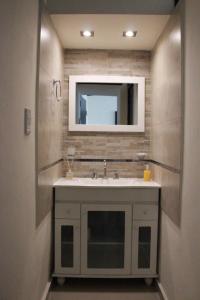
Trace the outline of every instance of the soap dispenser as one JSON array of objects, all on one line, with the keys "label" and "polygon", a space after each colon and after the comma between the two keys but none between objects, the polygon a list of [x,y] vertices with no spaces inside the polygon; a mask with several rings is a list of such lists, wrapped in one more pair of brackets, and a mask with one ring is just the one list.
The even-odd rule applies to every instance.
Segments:
[{"label": "soap dispenser", "polygon": [[149,164],[145,165],[144,176],[144,181],[150,181],[152,178],[152,174],[150,168],[149,170],[149,165],[147,165]]}]

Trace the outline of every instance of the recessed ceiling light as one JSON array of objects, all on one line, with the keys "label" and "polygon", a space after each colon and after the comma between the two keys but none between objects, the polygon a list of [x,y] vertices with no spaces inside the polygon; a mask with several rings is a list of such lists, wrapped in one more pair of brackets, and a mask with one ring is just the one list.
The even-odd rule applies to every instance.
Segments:
[{"label": "recessed ceiling light", "polygon": [[137,33],[137,31],[129,30],[125,31],[124,30],[123,35],[124,37],[133,38],[131,37],[136,37]]},{"label": "recessed ceiling light", "polygon": [[93,37],[94,35],[94,31],[88,30],[83,30],[85,31],[80,31],[81,36],[83,37],[90,38],[88,37]]}]

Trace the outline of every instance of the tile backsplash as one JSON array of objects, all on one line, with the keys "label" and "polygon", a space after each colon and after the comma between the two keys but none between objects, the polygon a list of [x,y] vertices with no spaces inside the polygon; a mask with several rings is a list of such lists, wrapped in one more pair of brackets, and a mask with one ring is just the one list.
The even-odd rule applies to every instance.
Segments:
[{"label": "tile backsplash", "polygon": [[[135,159],[137,152],[145,151],[148,155],[150,151],[150,138],[151,116],[151,90],[150,67],[151,53],[147,51],[91,50],[65,50],[64,57],[64,65],[65,93],[66,97],[64,103],[64,132],[63,155],[64,157],[69,146],[74,146],[76,149],[76,158],[90,158],[128,159]],[[70,75],[86,75],[104,75],[139,76],[145,77],[145,133],[107,133],[103,132],[99,133],[69,132],[68,129],[68,79]],[[118,162],[116,163],[110,163],[110,168],[119,170],[121,176],[142,176],[143,165],[135,163]],[[91,170],[96,169],[101,173],[102,163],[87,162],[75,162],[74,167],[75,176],[87,176]],[[64,172],[68,168],[65,165]]]},{"label": "tile backsplash", "polygon": [[[107,176],[110,177],[114,178],[116,172],[120,177],[141,177],[143,176],[144,164],[143,162],[114,162],[108,161],[107,164]],[[73,164],[73,170],[76,177],[91,177],[94,171],[96,173],[97,177],[103,177],[104,167],[103,161],[93,162],[85,162],[75,161]],[[68,171],[67,170],[67,165],[68,164],[64,163],[64,172]]]}]

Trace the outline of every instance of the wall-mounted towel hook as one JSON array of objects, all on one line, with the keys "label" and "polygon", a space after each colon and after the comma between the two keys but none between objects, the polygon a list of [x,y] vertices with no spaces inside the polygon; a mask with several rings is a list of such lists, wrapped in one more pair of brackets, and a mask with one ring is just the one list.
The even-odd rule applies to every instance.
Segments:
[{"label": "wall-mounted towel hook", "polygon": [[61,80],[53,80],[53,87],[55,91],[55,95],[57,100],[58,101],[62,100],[62,93]]}]

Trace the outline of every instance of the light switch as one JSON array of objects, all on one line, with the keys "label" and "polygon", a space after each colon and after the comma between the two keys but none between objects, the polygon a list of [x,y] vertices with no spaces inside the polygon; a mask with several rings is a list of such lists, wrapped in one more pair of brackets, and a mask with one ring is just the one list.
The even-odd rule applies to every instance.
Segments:
[{"label": "light switch", "polygon": [[31,110],[26,108],[24,110],[24,134],[26,135],[30,135],[31,131]]}]

